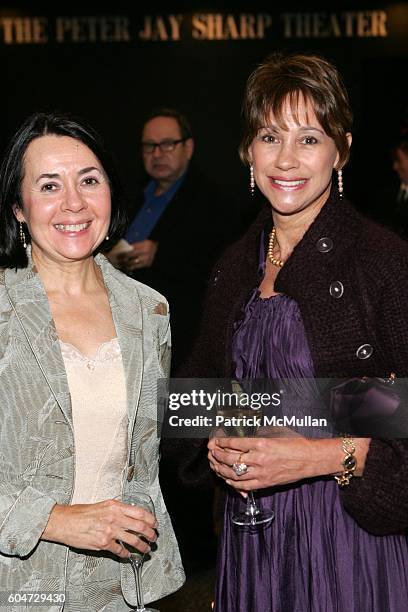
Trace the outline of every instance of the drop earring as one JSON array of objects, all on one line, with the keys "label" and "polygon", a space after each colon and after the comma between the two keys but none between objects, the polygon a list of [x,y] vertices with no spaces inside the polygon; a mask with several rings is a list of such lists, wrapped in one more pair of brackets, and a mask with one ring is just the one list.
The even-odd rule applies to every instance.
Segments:
[{"label": "drop earring", "polygon": [[23,229],[23,225],[21,221],[19,223],[19,229],[20,241],[24,249],[28,248],[27,247],[26,238],[25,233]]},{"label": "drop earring", "polygon": [[342,171],[341,169],[337,171],[338,177],[338,190],[340,199],[343,199],[343,182]]},{"label": "drop earring", "polygon": [[255,190],[255,186],[254,173],[253,166],[251,163],[250,168],[250,195],[253,196],[254,196]]}]

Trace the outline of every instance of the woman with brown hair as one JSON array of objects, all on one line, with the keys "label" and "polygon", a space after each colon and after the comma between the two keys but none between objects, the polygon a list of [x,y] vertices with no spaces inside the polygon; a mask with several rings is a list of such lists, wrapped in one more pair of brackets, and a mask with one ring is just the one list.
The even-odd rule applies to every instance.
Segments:
[{"label": "woman with brown hair", "polygon": [[[250,166],[250,188],[258,187],[268,202],[244,237],[227,251],[216,266],[200,338],[190,364],[189,376],[232,377],[239,379],[374,377],[408,377],[408,247],[394,235],[365,219],[344,200],[342,170],[350,153],[352,116],[346,92],[336,68],[324,59],[316,56],[276,54],[259,66],[249,78],[244,104],[245,131],[240,154]],[[408,549],[405,534],[408,526],[408,445],[406,440],[373,440],[369,438],[310,439],[299,435],[288,438],[215,438],[208,443],[211,468],[229,484],[219,558],[216,612],[270,612],[364,610],[401,612],[408,601]],[[245,508],[245,501],[239,493],[257,489],[260,508],[275,510],[275,519],[269,526],[255,533],[232,525],[231,516]]]}]

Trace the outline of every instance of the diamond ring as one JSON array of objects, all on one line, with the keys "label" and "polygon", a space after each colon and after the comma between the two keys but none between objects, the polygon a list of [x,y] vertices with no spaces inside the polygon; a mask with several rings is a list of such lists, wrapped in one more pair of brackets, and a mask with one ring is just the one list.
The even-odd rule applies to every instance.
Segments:
[{"label": "diamond ring", "polygon": [[248,465],[243,462],[238,462],[233,464],[232,468],[235,473],[237,477],[244,475],[248,470]]}]

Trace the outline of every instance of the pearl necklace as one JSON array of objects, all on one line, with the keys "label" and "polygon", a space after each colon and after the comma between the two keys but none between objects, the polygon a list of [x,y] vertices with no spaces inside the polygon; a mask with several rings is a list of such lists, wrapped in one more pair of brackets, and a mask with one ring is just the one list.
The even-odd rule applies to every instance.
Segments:
[{"label": "pearl necklace", "polygon": [[274,257],[274,251],[276,236],[276,229],[274,226],[270,234],[268,249],[267,255],[270,262],[274,265],[278,267],[282,267],[284,265],[284,261],[278,259]]}]

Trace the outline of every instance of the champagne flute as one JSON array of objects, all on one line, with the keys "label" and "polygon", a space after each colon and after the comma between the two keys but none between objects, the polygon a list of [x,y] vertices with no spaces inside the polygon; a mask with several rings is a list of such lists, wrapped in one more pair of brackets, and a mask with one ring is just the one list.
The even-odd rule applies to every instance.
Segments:
[{"label": "champagne flute", "polygon": [[[236,437],[256,437],[262,413],[261,409],[255,409],[232,406],[227,408],[223,406],[217,410],[217,415],[221,415],[226,419],[228,424],[222,427],[227,436]],[[232,515],[232,521],[235,525],[242,526],[249,526],[268,525],[274,518],[275,514],[273,510],[261,510],[258,505],[254,495],[254,491],[247,491],[246,510]],[[243,392],[240,381],[232,380],[231,385],[234,393],[237,399],[236,406],[240,405],[240,396]]]},{"label": "champagne flute", "polygon": [[[128,544],[122,541],[122,545],[131,553],[129,560],[134,574],[136,591],[137,606],[134,612],[159,612],[158,610],[149,607],[145,607],[144,602],[142,583],[142,570],[145,554]],[[153,502],[150,496],[144,493],[138,492],[133,493],[124,494],[122,498],[123,503],[140,507],[155,515],[155,510]],[[142,539],[145,539],[141,535],[128,529],[129,533],[134,533]]]}]

